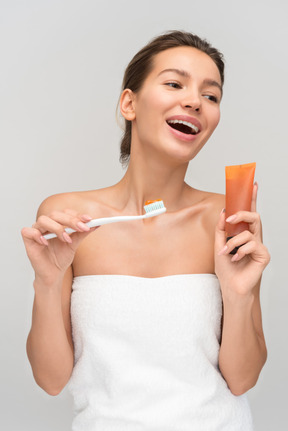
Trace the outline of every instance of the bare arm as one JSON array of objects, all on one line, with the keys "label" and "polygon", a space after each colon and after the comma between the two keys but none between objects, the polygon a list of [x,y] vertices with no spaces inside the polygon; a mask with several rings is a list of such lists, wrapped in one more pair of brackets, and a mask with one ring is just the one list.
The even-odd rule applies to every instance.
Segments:
[{"label": "bare arm", "polygon": [[[261,313],[259,293],[262,274],[270,259],[270,255],[262,242],[262,234],[261,221],[256,209],[257,186],[255,184],[251,206],[251,212],[244,211],[240,212],[229,222],[234,223],[245,220],[249,225],[249,230],[240,233],[226,243],[225,226],[225,213],[221,213],[215,236],[215,270],[220,282],[223,301],[223,321],[221,345],[219,355],[219,367],[229,387],[233,394],[239,395],[245,392],[255,385],[267,357],[267,353],[263,331]],[[233,257],[229,254],[237,246],[241,247]]]},{"label": "bare arm", "polygon": [[221,345],[219,355],[219,368],[229,387],[233,394],[238,395],[242,394],[254,386],[265,363],[267,357],[267,353],[261,320],[261,314],[259,296],[260,282],[256,287],[251,295],[235,295],[227,297],[223,297],[223,314],[224,314]]},{"label": "bare arm", "polygon": [[[33,372],[34,377],[39,386],[52,395],[57,395],[63,388],[70,378],[73,367],[73,347],[70,318],[70,301],[73,275],[71,266],[77,249],[80,243],[94,228],[89,229],[83,223],[90,218],[86,215],[79,215],[74,211],[60,209],[63,204],[63,197],[60,199],[56,196],[47,199],[39,208],[37,222],[30,228],[22,228],[22,235],[27,253],[35,272],[34,288],[35,292],[32,320],[32,326],[27,341],[27,353]],[[43,233],[52,232],[57,233],[57,238],[48,241],[43,238]],[[69,237],[64,231],[65,227],[71,227],[77,231]],[[51,211],[51,208],[60,208],[59,211]]]},{"label": "bare arm", "polygon": [[57,395],[64,387],[68,381],[71,375],[73,367],[73,348],[70,319],[70,301],[72,278],[72,271],[70,267],[63,278],[53,285],[47,286],[43,284],[36,279],[34,283],[35,295],[33,308],[32,323],[31,329],[27,341],[27,353],[33,372],[34,378],[38,385],[51,395]]}]

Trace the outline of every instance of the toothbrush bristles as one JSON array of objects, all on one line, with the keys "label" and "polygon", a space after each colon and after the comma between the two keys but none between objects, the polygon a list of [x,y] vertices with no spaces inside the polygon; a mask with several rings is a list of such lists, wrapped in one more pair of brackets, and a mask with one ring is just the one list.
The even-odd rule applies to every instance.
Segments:
[{"label": "toothbrush bristles", "polygon": [[150,203],[146,202],[148,203],[144,206],[144,209],[146,213],[157,210],[165,208],[164,203],[162,200],[156,200],[158,201],[153,201]]}]

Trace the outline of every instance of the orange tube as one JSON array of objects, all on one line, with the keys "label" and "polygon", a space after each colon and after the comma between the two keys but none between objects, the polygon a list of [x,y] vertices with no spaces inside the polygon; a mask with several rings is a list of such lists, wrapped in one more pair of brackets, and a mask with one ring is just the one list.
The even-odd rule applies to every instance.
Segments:
[{"label": "orange tube", "polygon": [[[226,218],[242,210],[247,211],[251,211],[251,203],[256,163],[250,163],[241,165],[227,166],[225,167],[226,181]],[[227,240],[247,229],[249,224],[242,222],[235,224],[226,223],[225,228],[227,236]]]}]

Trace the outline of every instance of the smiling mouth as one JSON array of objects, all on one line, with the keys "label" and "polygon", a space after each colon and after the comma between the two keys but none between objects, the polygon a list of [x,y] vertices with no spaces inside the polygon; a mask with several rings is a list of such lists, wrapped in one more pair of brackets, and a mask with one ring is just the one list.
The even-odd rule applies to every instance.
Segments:
[{"label": "smiling mouth", "polygon": [[185,134],[189,134],[196,135],[198,132],[199,134],[199,128],[193,124],[189,122],[180,120],[169,120],[168,119],[167,124],[174,129],[179,131]]}]

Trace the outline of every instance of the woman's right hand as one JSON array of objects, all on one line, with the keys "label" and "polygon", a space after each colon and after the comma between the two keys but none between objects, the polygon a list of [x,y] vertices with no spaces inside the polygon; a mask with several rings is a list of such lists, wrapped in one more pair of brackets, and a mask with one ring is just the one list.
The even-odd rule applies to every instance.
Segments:
[{"label": "woman's right hand", "polygon": [[[28,257],[35,272],[35,279],[46,285],[52,285],[62,278],[73,261],[76,250],[83,239],[98,227],[92,228],[87,227],[85,223],[93,219],[89,216],[84,214],[79,214],[73,210],[66,210],[64,211],[54,211],[48,215],[41,214],[31,228],[25,227],[21,232]],[[55,233],[57,237],[47,241],[43,236],[47,233]],[[69,227],[77,231],[69,236],[65,231],[65,227]]]}]

